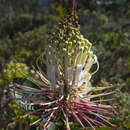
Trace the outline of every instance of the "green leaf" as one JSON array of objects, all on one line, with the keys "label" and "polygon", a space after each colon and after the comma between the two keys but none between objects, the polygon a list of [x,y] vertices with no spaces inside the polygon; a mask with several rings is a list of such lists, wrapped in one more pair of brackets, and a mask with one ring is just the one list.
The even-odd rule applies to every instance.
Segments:
[{"label": "green leaf", "polygon": [[58,128],[54,123],[46,130],[58,130]]}]

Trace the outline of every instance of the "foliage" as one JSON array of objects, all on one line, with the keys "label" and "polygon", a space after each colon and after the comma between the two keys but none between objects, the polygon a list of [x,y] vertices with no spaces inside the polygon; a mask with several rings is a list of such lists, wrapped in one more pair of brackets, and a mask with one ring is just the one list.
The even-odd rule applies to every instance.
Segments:
[{"label": "foliage", "polygon": [[[130,94],[130,57],[130,36],[129,38],[130,30],[130,26],[129,22],[130,16],[130,12],[129,8],[130,2],[125,0],[115,1],[120,4],[98,4],[98,1],[102,1],[106,2],[106,0],[96,0],[88,1],[90,0],[82,1],[78,0],[78,4],[79,20],[81,27],[81,31],[87,39],[89,39],[94,45],[93,49],[98,57],[100,63],[100,67],[99,71],[92,80],[93,84],[97,84],[103,77],[107,81],[112,83],[119,88],[121,92],[116,96],[121,99],[116,101],[122,106],[120,110],[121,115],[118,117],[118,121],[116,122],[121,130],[125,129],[129,129],[129,124],[130,119],[129,115],[129,111],[130,99],[129,100]],[[0,86],[3,86],[13,79],[15,76],[14,72],[16,66],[13,64],[17,62],[27,64],[29,67],[35,64],[36,57],[42,52],[47,44],[47,40],[48,34],[52,29],[51,28],[57,20],[64,16],[63,11],[65,6],[67,11],[69,7],[70,9],[70,4],[69,0],[57,1],[52,0],[48,4],[41,5],[41,3],[34,0],[33,1],[27,0],[13,0],[9,1],[1,0],[0,3],[0,52]],[[20,3],[17,1],[21,1]]]},{"label": "foliage", "polygon": [[42,25],[44,26],[42,26],[37,29],[32,30],[34,31],[30,31],[23,34],[22,33],[18,33],[14,38],[13,41],[15,54],[14,56],[16,61],[18,62],[22,62],[28,64],[26,65],[31,65],[36,64],[32,61],[35,61],[38,56],[42,53],[44,49],[47,44],[47,40],[48,36],[47,35],[47,31],[48,31],[46,26]]}]

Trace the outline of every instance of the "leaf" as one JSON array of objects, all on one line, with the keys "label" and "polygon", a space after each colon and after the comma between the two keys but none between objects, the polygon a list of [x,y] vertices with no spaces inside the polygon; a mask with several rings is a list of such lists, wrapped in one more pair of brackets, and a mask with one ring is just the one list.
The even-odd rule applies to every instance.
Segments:
[{"label": "leaf", "polygon": [[[10,88],[10,92],[13,98],[26,98],[33,97],[33,94],[31,92],[27,94],[22,95],[22,94],[15,90],[15,87],[14,90],[12,85]],[[30,81],[26,79],[22,78],[16,78],[15,77],[14,82],[18,84],[30,86],[30,88],[36,88],[35,84],[34,84]],[[27,111],[31,111],[35,110],[35,106],[27,105],[20,104],[20,105],[23,109]],[[27,100],[23,101],[25,103],[29,103],[29,101],[25,101]],[[15,101],[18,103],[19,103],[19,101]]]},{"label": "leaf", "polygon": [[58,128],[54,123],[46,130],[58,130]]}]

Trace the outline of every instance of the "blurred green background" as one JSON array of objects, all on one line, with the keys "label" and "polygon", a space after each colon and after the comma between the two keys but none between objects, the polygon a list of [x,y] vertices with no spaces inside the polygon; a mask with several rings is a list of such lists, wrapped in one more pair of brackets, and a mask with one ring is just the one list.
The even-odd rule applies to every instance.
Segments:
[{"label": "blurred green background", "polygon": [[[0,130],[24,130],[28,129],[35,130],[39,128],[34,126],[30,128],[27,123],[33,121],[38,117],[30,116],[24,120],[19,120],[19,116],[25,112],[20,107],[11,103],[9,99],[8,88],[8,83],[12,81],[15,77],[21,77],[20,73],[17,72],[17,69],[21,69],[25,71],[35,65],[35,61],[37,57],[41,54],[48,43],[48,39],[49,35],[53,30],[54,25],[70,12],[72,5],[72,0],[0,0]],[[116,103],[122,105],[119,111],[120,115],[116,117],[116,121],[114,123],[118,125],[119,130],[130,130],[130,64],[130,0],[77,0],[77,13],[79,17],[79,23],[81,27],[81,32],[89,41],[93,43],[93,50],[98,57],[100,65],[100,69],[95,75],[92,80],[93,85],[96,85],[100,82],[106,81],[118,87],[120,91],[116,96],[120,99],[116,101]],[[96,128],[96,130],[107,130],[107,128]]]}]

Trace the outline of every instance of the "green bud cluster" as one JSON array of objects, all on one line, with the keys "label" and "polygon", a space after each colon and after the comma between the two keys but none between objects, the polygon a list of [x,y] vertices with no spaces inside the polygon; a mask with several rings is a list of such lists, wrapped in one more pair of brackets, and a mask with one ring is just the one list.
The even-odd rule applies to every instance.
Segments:
[{"label": "green bud cluster", "polygon": [[86,39],[84,37],[81,33],[80,30],[80,26],[77,19],[77,16],[73,17],[72,15],[65,18],[55,27],[55,30],[49,38],[49,44],[47,49],[46,50],[46,56],[48,60],[48,65],[51,66],[50,69],[50,71],[52,66],[55,66],[57,75],[59,75],[59,74],[64,76],[65,72],[68,67],[70,67],[74,70],[75,70],[78,64],[82,64],[83,68],[87,68],[87,72],[95,62],[95,56],[91,50],[91,48],[92,44]]}]

